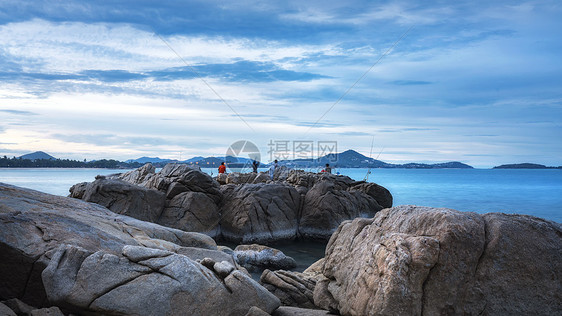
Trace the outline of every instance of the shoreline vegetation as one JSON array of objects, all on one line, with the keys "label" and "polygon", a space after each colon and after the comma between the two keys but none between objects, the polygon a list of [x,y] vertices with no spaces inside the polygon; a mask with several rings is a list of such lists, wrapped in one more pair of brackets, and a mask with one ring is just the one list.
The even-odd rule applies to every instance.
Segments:
[{"label": "shoreline vegetation", "polygon": [[[158,168],[162,168],[169,163],[179,163],[206,168],[216,168],[224,161],[229,165],[238,165],[243,166],[250,163],[248,159],[237,157],[196,157],[183,161],[156,158],[142,157],[135,160],[120,161],[113,159],[106,159],[87,161],[83,161],[67,159],[59,159],[43,152],[40,151],[18,157],[9,158],[6,156],[0,157],[0,168],[93,168],[116,169],[133,169],[141,167],[147,162]],[[459,162],[450,162],[430,164],[420,163],[393,164],[367,157],[353,150],[348,150],[341,153],[328,155],[314,159],[281,160],[280,165],[298,169],[320,168],[329,162],[335,168],[382,168],[405,169],[473,169],[472,166]],[[495,166],[490,169],[562,169],[562,166],[555,167],[532,163],[519,163],[515,164],[506,164]],[[266,167],[270,165],[262,162],[262,166]]]}]

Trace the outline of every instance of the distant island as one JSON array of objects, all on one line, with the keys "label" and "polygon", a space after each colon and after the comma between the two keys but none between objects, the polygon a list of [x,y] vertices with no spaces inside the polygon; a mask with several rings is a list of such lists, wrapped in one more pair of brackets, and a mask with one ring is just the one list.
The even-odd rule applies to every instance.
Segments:
[{"label": "distant island", "polygon": [[506,164],[498,166],[493,167],[493,169],[562,169],[562,166],[555,167],[551,167],[539,164],[529,163],[520,163],[518,164]]},{"label": "distant island", "polygon": [[[182,163],[199,166],[205,168],[216,168],[223,162],[232,165],[243,165],[251,163],[249,159],[229,156],[223,157],[194,157],[190,159],[182,161],[167,159],[144,157],[136,159],[130,159],[123,162],[111,159],[106,159],[91,161],[82,161],[66,159],[58,159],[42,151],[40,151],[17,157],[8,158],[7,156],[0,158],[0,167],[39,168],[99,168],[126,169],[137,168],[147,163],[151,163],[156,167],[162,167],[169,163]],[[353,150],[348,150],[341,153],[335,154],[329,154],[319,158],[313,159],[305,159],[283,160],[279,161],[279,165],[295,168],[305,169],[310,168],[321,168],[328,163],[335,168],[394,168],[417,169],[442,169],[446,168],[465,169],[470,169],[474,167],[460,162],[450,162],[431,164],[417,163],[397,164],[387,163],[382,161],[367,157]],[[269,167],[268,163],[262,163],[261,167]]]}]

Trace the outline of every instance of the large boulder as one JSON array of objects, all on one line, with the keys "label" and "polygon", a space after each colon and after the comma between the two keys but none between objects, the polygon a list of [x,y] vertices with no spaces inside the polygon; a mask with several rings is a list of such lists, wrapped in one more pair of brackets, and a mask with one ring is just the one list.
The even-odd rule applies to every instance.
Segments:
[{"label": "large boulder", "polygon": [[337,228],[341,222],[358,217],[372,217],[378,211],[384,208],[392,207],[392,196],[388,190],[374,183],[367,183],[363,181],[356,181],[347,176],[324,173],[313,173],[300,170],[290,170],[286,182],[294,186],[301,196],[302,201],[299,225],[299,236],[304,238],[321,239],[327,240]]},{"label": "large boulder", "polygon": [[209,175],[201,171],[199,167],[189,166],[185,164],[169,163],[156,175],[169,179],[171,183],[178,182],[185,186],[189,191],[205,193],[216,203],[220,203],[222,196],[220,190],[219,191],[220,184]]},{"label": "large boulder", "polygon": [[221,234],[224,239],[240,243],[266,243],[279,240],[291,240],[297,237],[297,219],[300,202],[300,196],[292,186],[284,184],[243,184],[241,185],[221,185],[224,200],[220,210],[221,216]]},{"label": "large boulder", "polygon": [[42,274],[47,295],[50,301],[77,313],[96,313],[110,315],[244,315],[254,306],[270,314],[280,305],[279,300],[247,275],[237,270],[228,261],[218,262],[208,259],[203,260],[201,264],[182,255],[167,251],[135,246],[124,246],[120,255],[99,251],[93,253],[75,246],[61,245]]},{"label": "large boulder", "polygon": [[156,223],[169,227],[180,229],[186,231],[191,231],[204,233],[212,237],[216,237],[219,233],[219,229],[218,225],[220,220],[220,215],[218,205],[207,195],[200,192],[187,191],[179,194],[167,201],[167,204]]},{"label": "large boulder", "polygon": [[347,184],[340,181],[335,181],[331,178],[316,182],[312,187],[305,195],[299,225],[299,232],[302,237],[318,239],[329,239],[332,234],[343,221],[359,217],[371,217],[377,212],[384,208],[377,203],[376,199],[360,190],[355,190],[351,188]]},{"label": "large boulder", "polygon": [[[56,196],[0,183],[0,299],[18,298],[31,305],[39,307],[46,306],[45,293],[41,277],[42,270],[47,266],[54,251],[62,244],[68,244],[80,247],[92,252],[100,250],[119,255],[124,245],[146,246],[184,254],[194,253],[196,257],[203,251],[217,253],[217,257],[224,254],[218,250],[215,242],[208,236],[197,233],[190,233],[142,221],[126,216],[119,215],[99,205],[71,198]],[[198,251],[193,251],[195,247]]]},{"label": "large boulder", "polygon": [[362,218],[344,222],[333,235],[327,247],[323,270],[314,290],[314,303],[324,309],[335,310],[344,315],[552,315],[562,311],[562,225],[526,215],[511,215],[491,213],[483,215],[446,209],[409,206],[400,206],[380,211],[371,219]]},{"label": "large boulder", "polygon": [[267,269],[277,270],[279,269],[283,269],[287,270],[295,268],[297,265],[296,261],[292,258],[286,255],[281,251],[277,249],[262,245],[254,244],[249,245],[238,245],[233,252],[233,256],[237,263],[250,271],[255,271]]},{"label": "large boulder", "polygon": [[235,184],[252,183],[254,179],[255,179],[257,174],[253,173],[247,173],[233,172],[228,174],[227,175],[225,183],[226,184]]},{"label": "large boulder", "polygon": [[135,184],[139,184],[143,183],[155,174],[155,168],[152,164],[148,163],[141,167],[134,170],[129,171],[118,176],[118,178],[127,182]]},{"label": "large boulder", "polygon": [[[219,188],[219,183],[209,175],[201,171],[200,167],[177,163],[169,163],[156,174],[155,169],[151,164],[147,164],[137,169],[112,177],[118,179],[143,187],[163,192],[167,194],[169,200],[179,193],[187,191],[200,192],[208,195],[215,203],[219,203],[221,199]],[[181,184],[181,188],[175,188],[174,190],[177,194],[170,194],[169,189],[175,184]]]},{"label": "large boulder", "polygon": [[133,217],[143,221],[156,222],[160,216],[165,204],[165,195],[161,192],[154,190],[145,188],[117,179],[98,179],[86,185],[85,191],[82,196],[83,201],[92,202],[104,206],[116,213]]}]

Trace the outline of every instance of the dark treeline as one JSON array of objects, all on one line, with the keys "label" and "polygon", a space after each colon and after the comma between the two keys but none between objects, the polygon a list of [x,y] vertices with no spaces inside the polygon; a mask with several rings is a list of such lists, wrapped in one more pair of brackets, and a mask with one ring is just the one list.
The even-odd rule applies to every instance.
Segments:
[{"label": "dark treeline", "polygon": [[0,159],[0,167],[29,168],[101,168],[114,169],[137,168],[143,165],[143,164],[137,162],[127,163],[111,159],[105,159],[94,161],[88,161],[90,162],[65,159],[38,159],[34,160],[18,158],[15,157],[11,158],[5,156]]}]

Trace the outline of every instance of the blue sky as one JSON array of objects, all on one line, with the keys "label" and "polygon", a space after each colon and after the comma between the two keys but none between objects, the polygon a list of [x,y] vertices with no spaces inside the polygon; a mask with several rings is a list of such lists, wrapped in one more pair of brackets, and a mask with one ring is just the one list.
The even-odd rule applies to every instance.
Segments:
[{"label": "blue sky", "polygon": [[40,149],[60,158],[85,159],[113,158],[122,160],[147,156],[176,159],[224,154],[231,143],[241,139],[253,141],[261,149],[263,160],[269,160],[270,141],[337,141],[339,151],[354,149],[368,156],[372,150],[380,160],[395,163],[461,161],[477,167],[488,167],[505,163],[532,162],[562,166],[562,3],[556,1],[331,1],[236,2],[210,1],[22,1],[0,0],[0,154],[14,157]]}]

